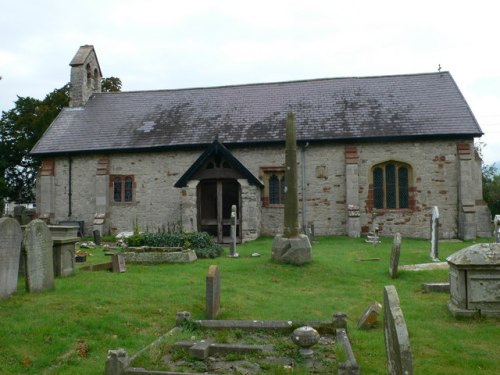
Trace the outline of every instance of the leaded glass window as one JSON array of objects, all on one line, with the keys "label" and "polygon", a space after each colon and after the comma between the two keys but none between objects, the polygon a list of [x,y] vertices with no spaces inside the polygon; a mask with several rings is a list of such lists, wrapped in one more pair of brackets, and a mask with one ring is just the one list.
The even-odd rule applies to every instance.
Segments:
[{"label": "leaded glass window", "polygon": [[375,166],[372,171],[373,175],[373,196],[374,208],[383,209],[394,209],[409,208],[409,195],[410,173],[410,167],[405,164],[396,162],[389,162]]}]

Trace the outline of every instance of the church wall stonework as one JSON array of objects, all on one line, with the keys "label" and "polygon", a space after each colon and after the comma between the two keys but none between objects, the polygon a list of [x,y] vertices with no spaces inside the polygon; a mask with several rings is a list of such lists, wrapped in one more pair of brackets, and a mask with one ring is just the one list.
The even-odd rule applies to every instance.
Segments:
[{"label": "church wall stonework", "polygon": [[[415,202],[413,209],[395,210],[376,210],[376,221],[382,235],[393,235],[396,231],[405,237],[429,238],[430,232],[429,224],[432,206],[438,206],[440,213],[440,238],[456,238],[458,234],[458,172],[457,141],[446,141],[363,143],[356,144],[358,156],[358,195],[361,232],[371,230],[373,209],[370,205],[370,192],[372,167],[377,164],[392,160],[405,163],[411,166],[410,185],[413,189]],[[187,231],[197,228],[196,181],[191,181],[182,189],[173,186],[204,150],[168,151],[155,153],[125,154],[109,154],[109,175],[130,175],[134,177],[135,191],[134,201],[130,203],[113,202],[111,182],[109,186],[109,204],[106,216],[109,230],[114,233],[124,230],[131,230],[136,223],[141,230],[155,231],[180,222]],[[316,235],[345,235],[347,219],[346,188],[346,175],[345,144],[321,145],[313,144],[304,149],[298,146],[299,223],[313,221]],[[71,166],[71,214],[69,218],[69,158],[56,158],[54,192],[55,222],[65,220],[83,220],[88,235],[96,212],[96,173],[100,156],[73,156]],[[262,235],[274,235],[283,231],[283,207],[262,207],[262,188],[251,185],[245,180],[239,180],[242,194],[242,224],[243,240],[250,240]],[[284,145],[249,148],[229,148],[232,154],[251,172],[262,181],[261,167],[279,167],[284,165]],[[302,160],[305,160],[305,174],[304,195],[302,189]],[[472,193],[480,200],[478,188]],[[42,202],[47,198],[42,195],[38,200]],[[355,199],[351,190],[349,200]],[[304,196],[307,204],[303,211]]]}]

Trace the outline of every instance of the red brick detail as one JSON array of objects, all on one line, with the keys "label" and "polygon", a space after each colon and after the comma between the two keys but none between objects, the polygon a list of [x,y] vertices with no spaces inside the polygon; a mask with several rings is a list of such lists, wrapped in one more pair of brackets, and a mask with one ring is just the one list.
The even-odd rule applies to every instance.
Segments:
[{"label": "red brick detail", "polygon": [[261,198],[262,206],[264,207],[268,207],[269,205],[269,197],[263,197]]},{"label": "red brick detail", "polygon": [[345,149],[345,156],[346,164],[358,164],[359,157],[358,153],[357,148],[356,146],[346,146]]},{"label": "red brick detail", "polygon": [[109,173],[109,157],[103,157],[99,159],[97,163],[97,168],[96,175],[108,175]]},{"label": "red brick detail", "polygon": [[470,144],[466,143],[459,143],[461,144],[457,144],[457,150],[459,155],[471,155]]},{"label": "red brick detail", "polygon": [[42,163],[40,171],[41,176],[55,176],[55,159],[46,159],[42,161]]}]

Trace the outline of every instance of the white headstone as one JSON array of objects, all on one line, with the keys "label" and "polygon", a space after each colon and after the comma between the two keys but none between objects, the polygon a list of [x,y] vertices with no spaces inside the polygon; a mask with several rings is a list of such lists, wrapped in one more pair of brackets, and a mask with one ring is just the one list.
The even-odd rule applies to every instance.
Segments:
[{"label": "white headstone", "polygon": [[12,218],[0,218],[0,299],[4,298],[9,296],[17,290],[17,285],[22,236],[22,231],[18,222]]},{"label": "white headstone", "polygon": [[437,206],[433,206],[432,208],[431,223],[431,243],[430,256],[433,261],[439,261],[438,256],[439,228],[439,211]]}]

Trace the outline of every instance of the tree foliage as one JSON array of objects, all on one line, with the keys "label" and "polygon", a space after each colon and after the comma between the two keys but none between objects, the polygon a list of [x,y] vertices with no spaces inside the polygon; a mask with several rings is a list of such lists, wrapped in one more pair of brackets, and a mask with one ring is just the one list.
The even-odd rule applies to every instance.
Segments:
[{"label": "tree foliage", "polygon": [[103,78],[101,82],[102,92],[119,92],[121,91],[122,83],[120,79],[112,76],[112,77],[107,78]]},{"label": "tree foliage", "polygon": [[500,215],[500,175],[498,169],[494,163],[490,165],[484,165],[482,169],[483,196],[484,201],[486,202],[490,210],[492,215]]},{"label": "tree foliage", "polygon": [[[69,91],[70,85],[66,84],[62,88],[56,89],[47,95],[41,100],[30,97],[18,97],[14,104],[14,108],[8,111],[3,111],[0,120],[0,200],[6,199],[20,203],[34,202],[34,189],[36,173],[40,165],[40,160],[31,156],[30,151],[62,109],[69,105]],[[120,78],[111,77],[102,79],[103,92],[119,92],[122,85]]]}]

